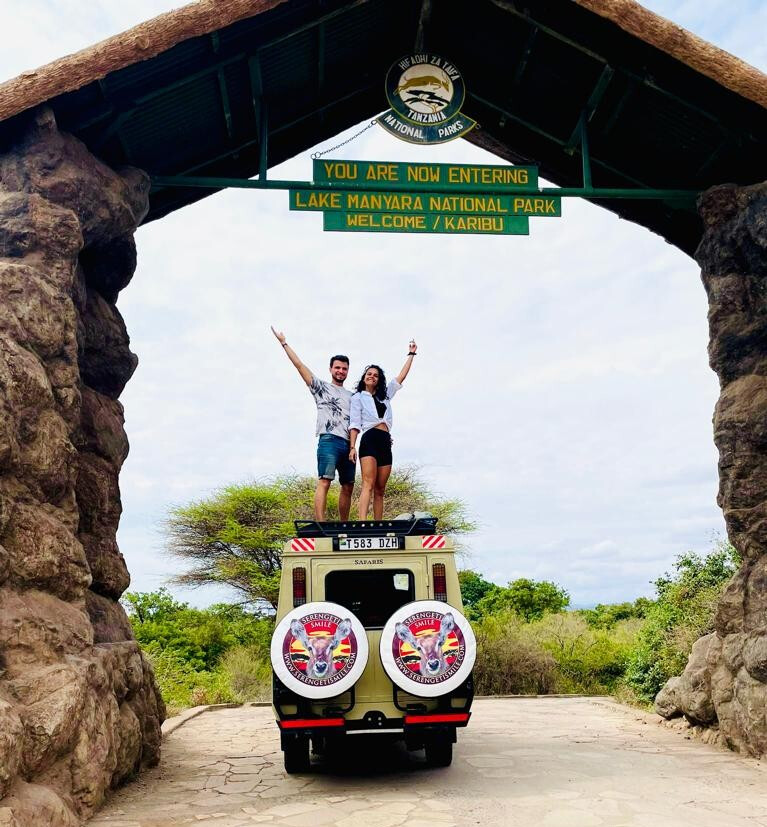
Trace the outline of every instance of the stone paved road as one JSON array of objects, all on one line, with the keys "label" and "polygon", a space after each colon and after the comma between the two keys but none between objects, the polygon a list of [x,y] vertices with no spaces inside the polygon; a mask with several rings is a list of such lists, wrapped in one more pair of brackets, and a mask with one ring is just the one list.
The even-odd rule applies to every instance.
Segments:
[{"label": "stone paved road", "polygon": [[88,827],[172,827],[189,824],[216,827],[251,827],[255,824],[295,827],[459,827],[476,824],[521,827],[767,827],[767,767],[657,726],[650,717],[605,700],[582,698],[478,700],[470,727],[460,734],[451,769],[428,769],[421,753],[382,749],[380,743],[357,741],[358,749],[346,761],[315,765],[311,774],[291,777],[284,775],[276,728],[269,708],[246,707],[208,712],[188,723],[164,741],[162,765],[118,793],[90,823]]}]

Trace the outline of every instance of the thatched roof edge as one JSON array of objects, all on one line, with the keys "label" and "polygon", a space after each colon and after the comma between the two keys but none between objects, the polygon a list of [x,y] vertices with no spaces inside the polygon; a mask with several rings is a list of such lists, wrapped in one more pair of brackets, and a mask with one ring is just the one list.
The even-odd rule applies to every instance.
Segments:
[{"label": "thatched roof edge", "polygon": [[634,0],[574,0],[578,5],[612,22],[626,32],[669,55],[716,82],[745,98],[767,108],[767,75],[733,55],[713,45],[671,21],[650,11]]},{"label": "thatched roof edge", "polygon": [[[214,32],[240,20],[255,16],[275,7],[288,0],[200,0],[158,16],[117,35],[0,84],[0,120],[4,120],[64,93],[76,90],[115,71],[152,57],[187,39]],[[730,54],[712,45],[670,21],[646,9],[634,0],[571,0],[584,8],[612,22],[623,30],[675,58],[741,96],[767,108],[767,75]]]},{"label": "thatched roof edge", "polygon": [[115,71],[155,56],[185,40],[217,31],[237,21],[261,14],[288,0],[199,0],[180,8],[162,14],[121,33],[33,70],[24,72],[15,78],[0,84],[0,120],[6,119],[64,93],[76,90]]}]

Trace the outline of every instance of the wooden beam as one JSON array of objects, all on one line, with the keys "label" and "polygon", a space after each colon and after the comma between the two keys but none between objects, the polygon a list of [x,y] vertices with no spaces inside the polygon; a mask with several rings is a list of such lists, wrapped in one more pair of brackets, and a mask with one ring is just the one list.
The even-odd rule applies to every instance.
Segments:
[{"label": "wooden beam", "polygon": [[605,65],[582,111],[581,117],[571,133],[570,137],[566,143],[565,151],[572,153],[575,147],[579,144],[582,133],[583,126],[582,121],[584,117],[587,124],[592,118],[601,101],[608,86],[614,74],[614,70],[609,65]]},{"label": "wooden beam", "polygon": [[[608,64],[607,58],[580,43],[535,19],[527,9],[522,10],[518,8],[512,0],[489,0],[492,4],[540,29],[545,34],[604,64]],[[721,122],[720,118],[708,111],[662,87],[650,77],[634,73],[625,67],[621,67],[621,71],[628,76],[633,76],[641,83],[666,97],[711,121],[724,131],[730,132]],[[754,135],[748,134],[749,139],[756,141]]]},{"label": "wooden beam", "polygon": [[[143,104],[174,90],[182,87],[203,77],[214,74],[234,63],[245,60],[253,55],[253,51],[247,51],[213,61],[208,65],[169,84],[157,88],[137,98],[131,102],[130,108],[121,112],[132,114]],[[320,17],[282,35],[276,37],[262,44],[255,44],[255,48],[259,51],[281,44],[297,35],[314,28],[351,10],[370,1],[368,0],[356,0],[348,5]],[[103,113],[97,118],[89,117],[86,125],[91,126],[95,123],[114,114],[114,109]],[[73,133],[85,128],[84,123],[79,122],[70,127]]]},{"label": "wooden beam", "polygon": [[519,63],[515,71],[513,82],[514,86],[518,86],[527,67],[532,50],[538,35],[538,28],[535,26],[531,26],[522,53]]},{"label": "wooden beam", "polygon": [[425,51],[425,39],[426,29],[430,21],[432,10],[432,0],[422,0],[419,18],[414,45],[414,52],[420,53]]},{"label": "wooden beam", "polygon": [[[481,104],[499,113],[507,120],[513,121],[542,137],[563,148],[566,144],[565,140],[558,137],[521,118],[500,106],[469,91],[467,95]],[[634,184],[640,188],[651,189],[649,185],[606,163],[597,159],[592,158],[591,162]]]},{"label": "wooden beam", "polygon": [[[219,92],[226,129],[228,137],[231,139],[233,135],[231,107],[226,83],[225,70],[219,66],[217,73]],[[220,37],[219,32],[214,32],[210,35],[214,54],[218,55],[220,48]]]}]

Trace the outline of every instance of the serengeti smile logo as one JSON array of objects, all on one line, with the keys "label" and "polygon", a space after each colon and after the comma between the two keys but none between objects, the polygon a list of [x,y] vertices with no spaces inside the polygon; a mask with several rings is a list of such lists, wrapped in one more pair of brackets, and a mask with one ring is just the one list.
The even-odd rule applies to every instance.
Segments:
[{"label": "serengeti smile logo", "polygon": [[378,123],[396,137],[414,143],[441,143],[464,135],[475,126],[476,122],[462,114],[460,110],[465,98],[465,86],[461,73],[452,62],[434,54],[413,54],[399,59],[388,71],[385,84],[387,100],[392,108],[378,118]]}]

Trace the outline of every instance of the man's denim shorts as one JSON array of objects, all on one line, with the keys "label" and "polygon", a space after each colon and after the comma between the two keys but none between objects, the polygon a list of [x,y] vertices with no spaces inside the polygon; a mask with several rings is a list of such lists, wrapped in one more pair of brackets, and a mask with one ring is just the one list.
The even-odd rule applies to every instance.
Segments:
[{"label": "man's denim shorts", "polygon": [[356,464],[349,460],[350,442],[336,435],[330,434],[322,434],[319,438],[317,450],[318,477],[333,480],[338,470],[340,484],[354,483],[356,470]]}]

